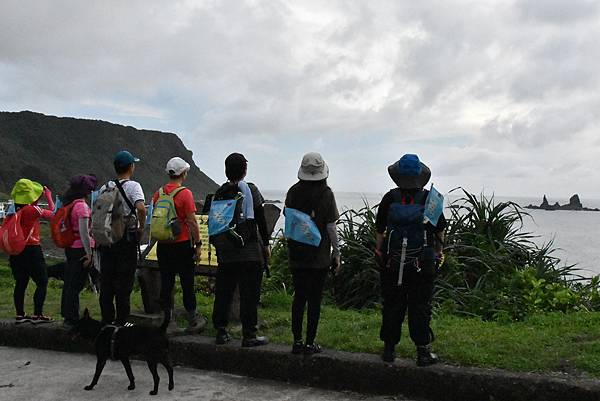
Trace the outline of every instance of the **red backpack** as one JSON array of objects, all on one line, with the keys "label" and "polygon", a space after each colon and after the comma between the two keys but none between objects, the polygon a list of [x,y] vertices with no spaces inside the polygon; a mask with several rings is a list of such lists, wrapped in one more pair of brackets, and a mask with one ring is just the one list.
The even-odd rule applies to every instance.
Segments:
[{"label": "red backpack", "polygon": [[73,201],[68,205],[64,207],[60,207],[51,219],[50,224],[52,238],[56,246],[60,248],[68,248],[75,242],[76,236],[71,223],[71,212],[73,207],[77,201]]},{"label": "red backpack", "polygon": [[22,253],[28,240],[33,232],[33,227],[26,237],[24,233],[21,224],[21,210],[16,213],[7,216],[0,228],[0,250],[9,255],[18,255]]}]

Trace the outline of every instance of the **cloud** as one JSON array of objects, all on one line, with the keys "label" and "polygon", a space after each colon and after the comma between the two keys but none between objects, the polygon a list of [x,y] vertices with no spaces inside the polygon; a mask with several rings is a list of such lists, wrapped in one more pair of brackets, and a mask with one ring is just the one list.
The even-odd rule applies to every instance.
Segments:
[{"label": "cloud", "polygon": [[[264,188],[282,189],[293,183],[302,153],[316,149],[322,152],[332,167],[330,183],[336,190],[383,192],[390,184],[385,168],[406,152],[418,152],[433,169],[435,183],[448,189],[460,185],[510,194],[517,191],[535,195],[553,185],[557,197],[579,191],[600,198],[600,187],[587,184],[600,181],[600,167],[597,162],[600,95],[599,7],[594,1],[432,1],[268,1],[109,1],[92,3],[72,1],[5,1],[0,5],[0,106],[7,110],[29,109],[54,114],[96,118],[178,133],[194,152],[197,163],[210,175],[222,180],[224,156],[233,151],[243,151],[251,161],[251,178]],[[587,183],[571,177],[574,172],[587,175]]]}]

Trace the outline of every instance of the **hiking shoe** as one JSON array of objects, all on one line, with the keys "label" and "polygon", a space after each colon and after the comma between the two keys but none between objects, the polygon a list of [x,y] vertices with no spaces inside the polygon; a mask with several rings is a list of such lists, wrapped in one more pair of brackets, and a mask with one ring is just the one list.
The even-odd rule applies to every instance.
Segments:
[{"label": "hiking shoe", "polygon": [[231,338],[229,334],[225,331],[219,331],[216,337],[215,343],[217,344],[215,345],[224,345],[230,342],[231,340]]},{"label": "hiking shoe", "polygon": [[55,320],[51,318],[51,317],[43,315],[36,315],[31,318],[31,322],[34,324],[52,323]]},{"label": "hiking shoe", "polygon": [[66,318],[63,322],[63,328],[67,330],[67,331],[71,331],[75,329],[77,326],[77,322],[72,320],[66,320]]},{"label": "hiking shoe", "polygon": [[248,338],[244,338],[242,341],[242,347],[248,348],[251,347],[255,347],[267,345],[269,342],[267,337],[259,336],[261,337]]},{"label": "hiking shoe", "polygon": [[185,330],[185,333],[190,334],[196,334],[200,333],[205,329],[207,322],[205,318],[201,316],[197,316],[191,321],[190,321],[188,326]]},{"label": "hiking shoe", "polygon": [[428,366],[438,363],[439,359],[437,355],[431,352],[430,346],[417,346],[417,366],[421,367]]},{"label": "hiking shoe", "polygon": [[17,315],[15,319],[15,324],[18,324],[32,322],[32,318],[30,316],[26,315]]},{"label": "hiking shoe", "polygon": [[299,354],[303,354],[304,352],[305,347],[303,341],[301,340],[297,341],[295,341],[292,347],[292,354],[296,354],[295,355]]},{"label": "hiking shoe", "polygon": [[311,355],[321,353],[322,351],[321,347],[315,342],[311,343],[313,344],[307,344],[305,348],[304,353],[307,355]]},{"label": "hiking shoe", "polygon": [[384,346],[384,350],[382,355],[382,359],[383,361],[388,363],[392,363],[395,361],[396,357],[395,349],[395,345],[391,343],[385,343]]}]

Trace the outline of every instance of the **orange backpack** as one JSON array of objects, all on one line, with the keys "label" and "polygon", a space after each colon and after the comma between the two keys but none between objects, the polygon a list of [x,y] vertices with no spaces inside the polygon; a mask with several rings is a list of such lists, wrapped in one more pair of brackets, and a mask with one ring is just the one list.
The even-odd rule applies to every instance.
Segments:
[{"label": "orange backpack", "polygon": [[75,242],[76,236],[71,223],[71,212],[77,200],[64,207],[60,207],[51,219],[50,224],[52,238],[56,246],[60,248],[68,248]]},{"label": "orange backpack", "polygon": [[19,255],[25,249],[26,243],[32,234],[33,232],[33,227],[27,237],[25,236],[21,224],[21,211],[19,211],[6,217],[0,229],[0,250],[9,255]]}]

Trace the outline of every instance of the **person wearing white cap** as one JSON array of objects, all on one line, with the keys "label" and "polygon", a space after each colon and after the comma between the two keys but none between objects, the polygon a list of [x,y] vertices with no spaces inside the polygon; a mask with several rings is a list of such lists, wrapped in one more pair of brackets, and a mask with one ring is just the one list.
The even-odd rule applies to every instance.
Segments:
[{"label": "person wearing white cap", "polygon": [[[178,156],[168,160],[165,170],[169,177],[169,182],[153,194],[153,203],[155,212],[157,204],[164,200],[176,210],[176,220],[170,225],[175,228],[171,239],[158,241],[157,248],[157,255],[161,278],[161,305],[165,312],[171,316],[173,307],[172,302],[172,294],[177,274],[179,277],[183,294],[183,301],[188,317],[188,332],[201,332],[207,321],[197,313],[196,297],[194,289],[195,271],[195,259],[200,257],[201,242],[198,224],[195,217],[196,205],[192,191],[182,185],[187,176],[190,169],[190,164]],[[155,218],[156,214],[153,214],[153,225]]]},{"label": "person wearing white cap", "polygon": [[[341,266],[339,244],[336,226],[339,215],[334,194],[327,184],[327,179],[329,175],[329,168],[319,153],[307,153],[303,158],[298,174],[299,181],[290,188],[286,196],[284,213],[287,219],[292,219],[292,209],[310,216],[321,236],[320,243],[316,246],[293,240],[286,233],[289,255],[289,266],[292,272],[295,291],[292,307],[292,331],[294,338],[292,353],[297,354],[303,353],[308,354],[320,353],[321,349],[315,341],[320,314],[323,288],[328,271],[332,269],[337,272]],[[307,320],[306,343],[303,342],[302,329],[305,308],[307,308]]]}]

